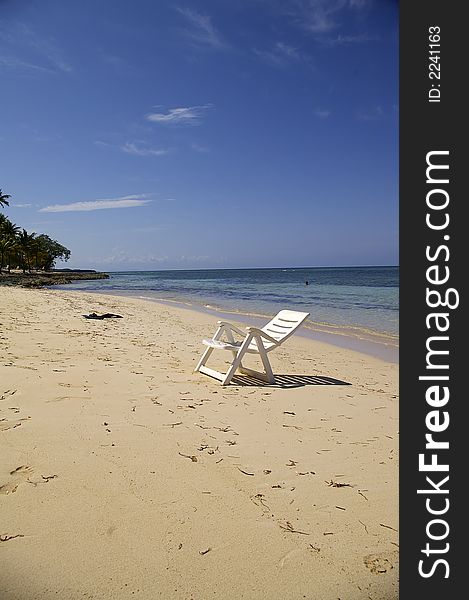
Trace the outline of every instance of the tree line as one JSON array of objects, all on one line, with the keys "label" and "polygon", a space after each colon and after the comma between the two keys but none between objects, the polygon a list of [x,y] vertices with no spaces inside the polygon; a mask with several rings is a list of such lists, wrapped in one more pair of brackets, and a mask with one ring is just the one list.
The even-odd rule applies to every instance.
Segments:
[{"label": "tree line", "polygon": [[[11,269],[22,269],[24,273],[33,269],[47,271],[53,268],[57,259],[67,261],[71,254],[70,250],[55,240],[44,234],[29,233],[23,228],[15,224],[0,212],[0,272],[6,267],[9,273]],[[0,188],[0,208],[8,206],[10,195],[3,193]]]}]

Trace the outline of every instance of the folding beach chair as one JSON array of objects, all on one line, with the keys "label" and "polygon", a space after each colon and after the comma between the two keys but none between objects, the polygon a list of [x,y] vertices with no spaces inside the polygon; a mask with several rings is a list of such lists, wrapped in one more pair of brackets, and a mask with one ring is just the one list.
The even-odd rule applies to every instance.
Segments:
[{"label": "folding beach chair", "polygon": [[[222,385],[228,385],[237,370],[244,374],[259,378],[270,383],[275,383],[273,372],[267,356],[268,352],[278,347],[297,330],[310,314],[287,310],[282,310],[261,329],[254,327],[246,327],[244,331],[232,324],[222,321],[218,321],[218,328],[212,339],[203,339],[203,344],[208,346],[196,367],[194,372],[200,372],[213,377],[221,381]],[[233,359],[228,371],[224,374],[204,366],[214,349],[231,351]],[[259,354],[264,368],[264,374],[242,366],[242,360],[245,353]],[[241,341],[235,341],[233,332],[245,338]],[[221,340],[224,335],[226,340]]]}]

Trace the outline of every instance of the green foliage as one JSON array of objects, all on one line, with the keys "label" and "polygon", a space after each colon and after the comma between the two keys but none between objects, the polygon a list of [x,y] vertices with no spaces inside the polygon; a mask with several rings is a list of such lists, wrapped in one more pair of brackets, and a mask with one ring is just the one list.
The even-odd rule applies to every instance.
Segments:
[{"label": "green foliage", "polygon": [[52,269],[57,259],[68,261],[71,255],[71,251],[57,241],[44,234],[41,234],[34,239],[39,253],[45,256],[44,263],[44,268],[47,270]]},{"label": "green foliage", "polygon": [[0,188],[0,207],[5,206],[9,206],[8,198],[12,197],[8,194],[4,194]]},{"label": "green foliage", "polygon": [[[71,255],[70,250],[55,240],[44,234],[29,233],[24,229],[11,222],[4,214],[0,213],[0,272],[7,264],[9,272],[11,268],[22,268],[24,272],[33,268],[37,270],[49,270],[53,268],[57,259],[68,261]],[[0,206],[8,206],[7,200],[10,196],[2,193],[0,188]]]}]

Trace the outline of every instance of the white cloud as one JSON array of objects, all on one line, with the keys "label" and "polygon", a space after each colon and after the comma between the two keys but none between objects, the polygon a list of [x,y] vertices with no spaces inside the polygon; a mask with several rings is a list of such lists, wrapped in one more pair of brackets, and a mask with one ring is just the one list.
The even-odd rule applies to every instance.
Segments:
[{"label": "white cloud", "polygon": [[113,147],[113,145],[107,142],[106,142],[99,140],[95,140],[93,144],[99,147]]},{"label": "white cloud", "polygon": [[329,32],[337,28],[341,25],[343,11],[351,10],[356,11],[360,11],[369,6],[371,0],[293,0],[289,2],[282,0],[282,10],[296,21],[298,25],[306,29],[316,35],[321,35]]},{"label": "white cloud", "polygon": [[192,9],[186,8],[177,8],[178,12],[185,17],[191,27],[183,30],[184,34],[194,42],[214,48],[222,48],[226,45],[221,36],[212,23],[210,16],[203,15]]},{"label": "white cloud", "polygon": [[157,113],[150,113],[146,115],[146,119],[151,122],[167,124],[173,124],[196,125],[200,124],[203,112],[213,107],[210,103],[205,105],[186,107],[180,107],[169,109],[167,113],[155,112]]},{"label": "white cloud", "polygon": [[192,150],[199,153],[207,153],[210,151],[208,147],[201,145],[198,144],[194,142],[191,145]]},{"label": "white cloud", "polygon": [[289,58],[295,60],[299,60],[301,57],[297,49],[282,42],[277,42],[276,45],[276,50],[280,53]]},{"label": "white cloud", "polygon": [[106,148],[117,149],[123,152],[137,156],[161,156],[169,153],[171,149],[157,148],[151,148],[146,142],[142,141],[125,142],[124,144],[120,145],[110,143],[98,140],[96,140],[93,144],[99,147]]},{"label": "white cloud", "polygon": [[50,69],[40,65],[18,59],[14,57],[0,57],[0,68],[6,68],[26,71],[39,72],[47,72],[51,73],[54,72]]},{"label": "white cloud", "polygon": [[309,0],[301,3],[303,24],[311,33],[319,34],[327,32],[333,29],[338,25],[335,19],[335,14],[347,5],[345,0]]},{"label": "white cloud", "polygon": [[159,263],[163,263],[168,260],[168,256],[159,256],[151,254],[141,255],[132,255],[122,249],[114,248],[111,254],[105,257],[96,257],[92,259],[93,264],[112,265],[139,264]]},{"label": "white cloud", "polygon": [[61,71],[65,73],[69,73],[73,70],[69,63],[62,57],[61,52],[55,45],[54,43],[49,41],[43,40],[37,38],[30,43],[37,51],[43,55],[56,70]]},{"label": "white cloud", "polygon": [[349,3],[351,7],[360,10],[366,7],[370,4],[370,0],[349,0]]},{"label": "white cloud", "polygon": [[18,22],[9,22],[3,21],[2,41],[14,52],[10,58],[4,58],[0,59],[0,66],[46,72],[59,72],[68,73],[72,71],[72,67],[65,59],[61,50],[53,38],[43,38],[24,23]]},{"label": "white cloud", "polygon": [[127,142],[119,147],[123,152],[139,156],[160,156],[168,154],[169,150],[165,149],[156,149],[148,147],[145,143],[141,142]]},{"label": "white cloud", "polygon": [[308,59],[296,48],[288,45],[282,42],[277,42],[273,48],[269,50],[262,50],[254,49],[254,53],[260,58],[271,65],[279,67],[283,67],[293,62],[297,62]]},{"label": "white cloud", "polygon": [[381,106],[377,106],[367,111],[363,111],[357,114],[357,119],[364,121],[375,121],[380,119],[384,116],[384,112]]},{"label": "white cloud", "polygon": [[111,253],[107,256],[93,257],[89,258],[88,263],[95,265],[100,265],[118,269],[119,267],[132,266],[164,266],[172,268],[180,268],[184,266],[211,264],[212,265],[218,265],[226,262],[226,258],[223,256],[214,257],[206,255],[181,255],[177,256],[157,255],[152,253],[140,254],[133,254],[121,248],[112,248]]},{"label": "white cloud", "polygon": [[323,119],[327,119],[331,114],[331,110],[327,109],[318,108],[316,109],[315,109],[314,113],[318,118]]},{"label": "white cloud", "polygon": [[131,195],[113,199],[100,199],[92,201],[88,201],[76,202],[68,204],[59,204],[47,206],[39,210],[39,212],[47,212],[51,213],[64,212],[76,212],[102,210],[144,206],[152,200],[146,198],[147,194],[141,194],[139,195]]},{"label": "white cloud", "polygon": [[21,203],[19,204],[15,203],[14,206],[9,207],[12,208],[28,208],[32,206],[32,204],[30,203]]},{"label": "white cloud", "polygon": [[379,37],[375,35],[371,35],[365,33],[354,35],[343,35],[339,34],[334,38],[328,38],[320,40],[325,44],[329,46],[342,46],[354,44],[359,44],[369,42],[374,42],[379,41]]},{"label": "white cloud", "polygon": [[119,75],[123,75],[127,76],[131,75],[135,75],[135,69],[132,65],[127,59],[117,55],[109,54],[101,52],[100,57],[103,63]]}]

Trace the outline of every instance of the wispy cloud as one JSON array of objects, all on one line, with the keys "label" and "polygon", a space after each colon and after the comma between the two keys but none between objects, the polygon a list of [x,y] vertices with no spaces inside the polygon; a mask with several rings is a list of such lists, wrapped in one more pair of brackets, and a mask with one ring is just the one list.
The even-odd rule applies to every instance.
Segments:
[{"label": "wispy cloud", "polygon": [[186,20],[189,26],[182,30],[186,37],[196,44],[217,49],[227,46],[221,35],[212,23],[211,17],[200,13],[195,10],[188,8],[177,8],[177,10]]},{"label": "wispy cloud", "polygon": [[226,263],[226,257],[222,256],[215,257],[206,255],[184,255],[176,256],[160,255],[151,253],[139,254],[133,254],[122,248],[115,247],[111,249],[108,256],[90,257],[88,260],[90,264],[118,268],[124,265],[130,266],[157,265],[162,265],[169,266],[174,268],[184,266],[189,267],[193,265],[209,265],[214,266]]},{"label": "wispy cloud", "polygon": [[315,34],[322,34],[330,31],[338,26],[337,17],[337,13],[347,5],[347,0],[306,0],[298,2],[299,11],[298,16],[301,20],[304,27],[311,32]]},{"label": "wispy cloud", "polygon": [[316,108],[314,112],[315,116],[323,120],[328,118],[331,114],[331,110],[327,109],[320,108]]},{"label": "wispy cloud", "polygon": [[119,75],[123,75],[127,76],[136,74],[136,70],[135,66],[124,57],[112,54],[106,53],[102,51],[100,55],[101,60],[105,66],[111,69]]},{"label": "wispy cloud", "polygon": [[352,10],[356,12],[361,11],[369,6],[371,0],[296,0],[284,1],[280,4],[282,12],[287,14],[299,25],[303,28],[316,35],[322,35],[330,32],[340,26],[342,21],[342,11]]},{"label": "wispy cloud", "polygon": [[93,142],[96,146],[105,148],[108,147],[116,147],[116,145],[100,140],[96,140]]},{"label": "wispy cloud", "polygon": [[4,56],[0,58],[0,68],[6,68],[19,71],[40,72],[49,73],[53,72],[52,69],[13,57]]},{"label": "wispy cloud", "polygon": [[33,134],[32,141],[34,142],[41,143],[58,142],[64,138],[61,134],[57,134],[43,135],[36,130],[33,130],[32,133]]},{"label": "wispy cloud", "polygon": [[64,57],[62,51],[54,39],[42,37],[24,23],[18,22],[8,22],[4,21],[0,23],[2,40],[9,49],[9,56],[3,56],[0,60],[0,66],[24,70],[39,72],[57,72],[68,73],[72,71],[72,67]]},{"label": "wispy cloud", "polygon": [[163,263],[169,260],[169,256],[158,256],[153,254],[139,255],[132,255],[125,250],[117,248],[113,248],[108,256],[95,257],[91,260],[93,264],[113,265],[130,264],[140,264]]},{"label": "wispy cloud", "polygon": [[146,114],[146,119],[151,122],[166,124],[185,125],[199,125],[202,119],[202,116],[205,111],[213,107],[212,103],[198,106],[170,108],[167,113],[158,112]]},{"label": "wispy cloud", "polygon": [[280,54],[291,60],[301,60],[301,55],[297,49],[282,42],[277,42],[275,47],[275,51]]},{"label": "wispy cloud", "polygon": [[369,6],[370,5],[372,0],[349,0],[349,3],[352,8],[355,8],[360,10],[365,8]]},{"label": "wispy cloud", "polygon": [[30,203],[19,203],[21,204],[15,203],[14,205],[9,208],[28,208],[34,206]]},{"label": "wispy cloud", "polygon": [[377,106],[369,110],[359,112],[357,116],[358,120],[367,121],[375,121],[380,119],[384,116],[384,112],[381,106]]},{"label": "wispy cloud", "polygon": [[39,54],[43,55],[56,70],[61,71],[65,73],[69,73],[73,70],[70,64],[64,58],[60,49],[56,45],[54,41],[48,40],[42,40],[36,36],[30,42],[33,48],[37,50]]},{"label": "wispy cloud", "polygon": [[207,153],[210,151],[208,147],[198,144],[193,142],[191,145],[192,150],[199,153]]},{"label": "wispy cloud", "polygon": [[119,147],[123,152],[134,155],[139,156],[160,156],[165,155],[169,153],[169,149],[158,149],[149,147],[143,142],[127,142]]},{"label": "wispy cloud", "polygon": [[375,35],[371,35],[366,33],[354,35],[342,35],[340,34],[333,38],[325,38],[320,41],[329,46],[344,46],[348,45],[379,41],[379,37]]},{"label": "wispy cloud", "polygon": [[128,141],[122,144],[105,142],[101,140],[96,140],[93,145],[104,148],[109,148],[113,150],[118,150],[122,152],[136,156],[162,156],[171,152],[171,150],[163,148],[152,148],[147,142],[138,140],[139,141]]},{"label": "wispy cloud", "polygon": [[111,199],[100,199],[89,201],[76,202],[68,204],[59,204],[47,206],[39,210],[39,212],[47,212],[51,213],[64,212],[76,212],[102,210],[123,208],[127,208],[143,206],[149,203],[151,200],[147,198],[148,194],[137,194]]},{"label": "wispy cloud", "polygon": [[282,42],[277,42],[272,49],[264,50],[254,49],[254,53],[265,62],[273,66],[280,67],[284,67],[294,62],[299,62],[308,58],[296,48]]}]

